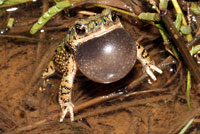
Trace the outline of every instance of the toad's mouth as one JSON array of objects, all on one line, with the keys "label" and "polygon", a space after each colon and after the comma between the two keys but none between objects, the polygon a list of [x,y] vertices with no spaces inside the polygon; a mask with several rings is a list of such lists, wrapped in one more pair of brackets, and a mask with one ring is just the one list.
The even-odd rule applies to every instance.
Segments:
[{"label": "toad's mouth", "polygon": [[119,28],[123,28],[123,24],[122,26],[121,22],[116,23],[118,24],[114,24],[110,26],[102,26],[101,29],[93,33],[89,33],[89,35],[77,37],[78,39],[75,40],[71,43],[75,46],[77,46],[82,44],[83,43],[88,41],[89,40],[100,37],[103,35],[104,35],[114,30]]}]

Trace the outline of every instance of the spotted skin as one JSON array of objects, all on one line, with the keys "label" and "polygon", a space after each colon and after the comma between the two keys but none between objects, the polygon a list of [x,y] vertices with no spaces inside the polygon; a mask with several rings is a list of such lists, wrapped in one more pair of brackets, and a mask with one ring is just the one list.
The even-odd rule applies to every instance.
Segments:
[{"label": "spotted skin", "polygon": [[42,78],[46,79],[47,78],[54,74],[55,73],[55,69],[53,61],[50,61],[47,68],[45,70],[42,75]]},{"label": "spotted skin", "polygon": [[52,61],[53,61],[56,67],[56,71],[57,70],[63,74],[61,82],[59,89],[59,103],[60,105],[62,110],[62,114],[60,119],[61,123],[68,111],[69,112],[71,117],[70,118],[72,122],[74,119],[73,112],[73,108],[74,106],[71,101],[71,91],[73,87],[73,83],[77,68],[76,65],[73,53],[73,51],[68,48],[70,43],[65,41],[61,42],[57,49]]},{"label": "spotted skin", "polygon": [[61,106],[62,111],[62,115],[60,119],[61,123],[62,122],[67,112],[71,113],[70,114],[70,118],[72,122],[74,119],[73,112],[73,108],[74,106],[71,101],[71,91],[73,87],[73,83],[75,76],[77,68],[76,65],[73,55],[70,55],[69,59],[68,57],[68,62],[67,67],[63,75],[59,90],[59,102]]},{"label": "spotted skin", "polygon": [[[85,41],[99,36],[99,34],[106,33],[111,26],[112,31],[113,30],[115,29],[115,26],[123,28],[123,27],[118,17],[115,18],[115,23],[112,19],[112,11],[108,9],[106,9],[100,14],[98,14],[94,16],[91,16],[85,19],[81,19],[76,21],[74,26],[69,29],[67,33],[65,38],[63,40],[58,46],[54,55],[47,68],[42,75],[42,78],[46,79],[50,76],[54,74],[55,70],[56,70],[63,74],[61,82],[59,89],[59,103],[61,107],[62,111],[62,116],[61,114],[60,122],[62,122],[65,117],[65,116],[69,111],[71,121],[75,120],[74,119],[73,108],[74,106],[71,100],[71,94],[73,86],[73,83],[77,69],[75,58],[77,47],[78,45],[82,45],[80,44]],[[162,70],[161,70],[155,66],[153,61],[150,58],[147,52],[143,47],[138,44],[136,45],[137,51],[137,57],[144,67],[148,75],[154,80],[156,80],[156,78],[153,73],[152,70],[154,70],[162,74]],[[78,32],[82,32],[82,26],[84,26],[86,34],[83,35],[76,32],[76,27],[80,27]]]}]

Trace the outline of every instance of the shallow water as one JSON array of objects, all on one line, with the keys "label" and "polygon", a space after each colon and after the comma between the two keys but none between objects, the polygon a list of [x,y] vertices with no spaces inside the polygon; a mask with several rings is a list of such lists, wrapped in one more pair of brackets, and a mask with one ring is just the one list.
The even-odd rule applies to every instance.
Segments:
[{"label": "shallow water", "polygon": [[[57,100],[58,93],[58,89],[60,82],[60,75],[51,78],[48,89],[42,92],[38,90],[41,83],[41,78],[28,89],[27,88],[34,75],[43,69],[35,70],[42,62],[41,57],[49,51],[50,46],[56,45],[65,37],[66,27],[73,25],[73,21],[84,16],[80,14],[75,15],[77,11],[84,9],[93,11],[102,9],[91,8],[79,7],[70,10],[70,15],[66,11],[61,13],[56,16],[44,27],[35,35],[29,35],[29,29],[42,13],[42,9],[52,5],[53,2],[35,2],[19,5],[15,11],[7,11],[1,16],[0,21],[1,34],[0,35],[0,97],[0,132],[11,133],[85,133],[98,133],[134,134],[149,133],[153,134],[160,133],[167,133],[180,119],[184,115],[188,113],[185,93],[186,83],[186,72],[183,64],[177,72],[179,64],[175,62],[164,65],[164,74],[160,75],[156,74],[158,80],[155,82],[148,78],[136,84],[132,90],[128,92],[128,84],[138,79],[143,74],[142,65],[138,62],[129,74],[123,79],[111,84],[99,84],[89,80],[79,72],[76,76],[72,99],[76,107],[80,107],[95,98],[103,96],[110,99],[101,103],[96,101],[90,108],[82,108],[81,111],[75,113],[76,122],[70,122],[67,116],[64,123],[59,123],[59,117],[60,107]],[[124,15],[121,19],[126,29],[132,34],[133,38],[143,44],[157,64],[165,60],[169,55],[164,49],[162,45],[162,40],[157,29],[150,25],[131,18]],[[198,92],[193,91],[191,95],[193,109],[199,106],[198,99]],[[12,28],[7,29],[7,22],[10,17],[14,18],[14,24]],[[46,64],[51,57],[46,57]],[[178,72],[174,79],[171,78]],[[192,86],[196,89],[196,84]]]}]

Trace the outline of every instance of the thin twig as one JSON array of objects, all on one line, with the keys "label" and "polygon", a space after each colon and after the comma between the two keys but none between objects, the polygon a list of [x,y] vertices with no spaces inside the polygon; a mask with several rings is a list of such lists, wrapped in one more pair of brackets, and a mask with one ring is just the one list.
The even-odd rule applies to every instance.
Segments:
[{"label": "thin twig", "polygon": [[79,120],[79,119],[93,116],[101,114],[108,113],[112,111],[116,111],[117,110],[122,109],[133,106],[139,105],[143,105],[148,103],[152,103],[156,101],[165,100],[171,100],[172,95],[171,97],[171,95],[162,95],[160,96],[156,96],[143,99],[134,100],[132,101],[124,102],[115,106],[109,107],[104,108],[100,110],[98,109],[91,112],[84,113],[75,117],[75,120]]},{"label": "thin twig", "polygon": [[[37,49],[36,54],[37,54],[36,57],[37,55],[36,60],[39,61],[40,60],[43,52],[42,53],[42,48],[44,48],[44,46],[43,42],[40,41],[44,39],[45,39],[46,33],[47,32],[41,32],[39,38],[40,40],[37,45]],[[43,4],[42,9],[43,7],[42,12],[43,13],[45,13],[48,9],[48,1],[42,1]]]},{"label": "thin twig", "polygon": [[200,35],[199,35],[196,37],[190,42],[186,44],[188,48],[189,48],[196,44],[200,42]]},{"label": "thin twig", "polygon": [[10,29],[8,33],[11,34],[17,34],[29,32],[29,31],[31,27],[32,26],[25,26],[23,27],[14,27],[11,29]]},{"label": "thin twig", "polygon": [[32,38],[26,36],[16,35],[0,35],[0,38],[12,38],[26,40],[30,41],[34,41],[34,42],[38,41],[38,39]]}]

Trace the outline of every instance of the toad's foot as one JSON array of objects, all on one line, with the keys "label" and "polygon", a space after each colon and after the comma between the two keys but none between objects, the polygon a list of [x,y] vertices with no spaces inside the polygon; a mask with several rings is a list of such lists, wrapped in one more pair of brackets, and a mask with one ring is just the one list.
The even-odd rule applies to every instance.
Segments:
[{"label": "toad's foot", "polygon": [[153,71],[155,71],[161,74],[164,72],[153,64],[151,63],[148,64],[146,64],[144,68],[145,68],[146,73],[155,81],[157,80],[157,79],[153,73]]},{"label": "toad's foot", "polygon": [[45,70],[42,75],[43,83],[41,87],[38,89],[41,91],[47,90],[45,89],[51,85],[52,84],[48,81],[50,80],[46,78],[48,78],[55,73],[55,69],[53,61],[50,61],[47,68]]},{"label": "toad's foot", "polygon": [[60,102],[61,107],[62,111],[62,114],[60,118],[60,122],[64,122],[63,121],[67,113],[69,112],[71,121],[74,121],[74,115],[73,111],[74,105],[73,106],[72,102],[68,102],[64,103],[65,102]]},{"label": "toad's foot", "polygon": [[153,71],[155,71],[161,74],[163,73],[162,70],[155,66],[155,64],[153,60],[152,61],[148,53],[143,46],[142,46],[137,42],[136,41],[137,54],[137,58],[142,64],[146,73],[155,81],[157,80],[154,74],[153,75]]}]

